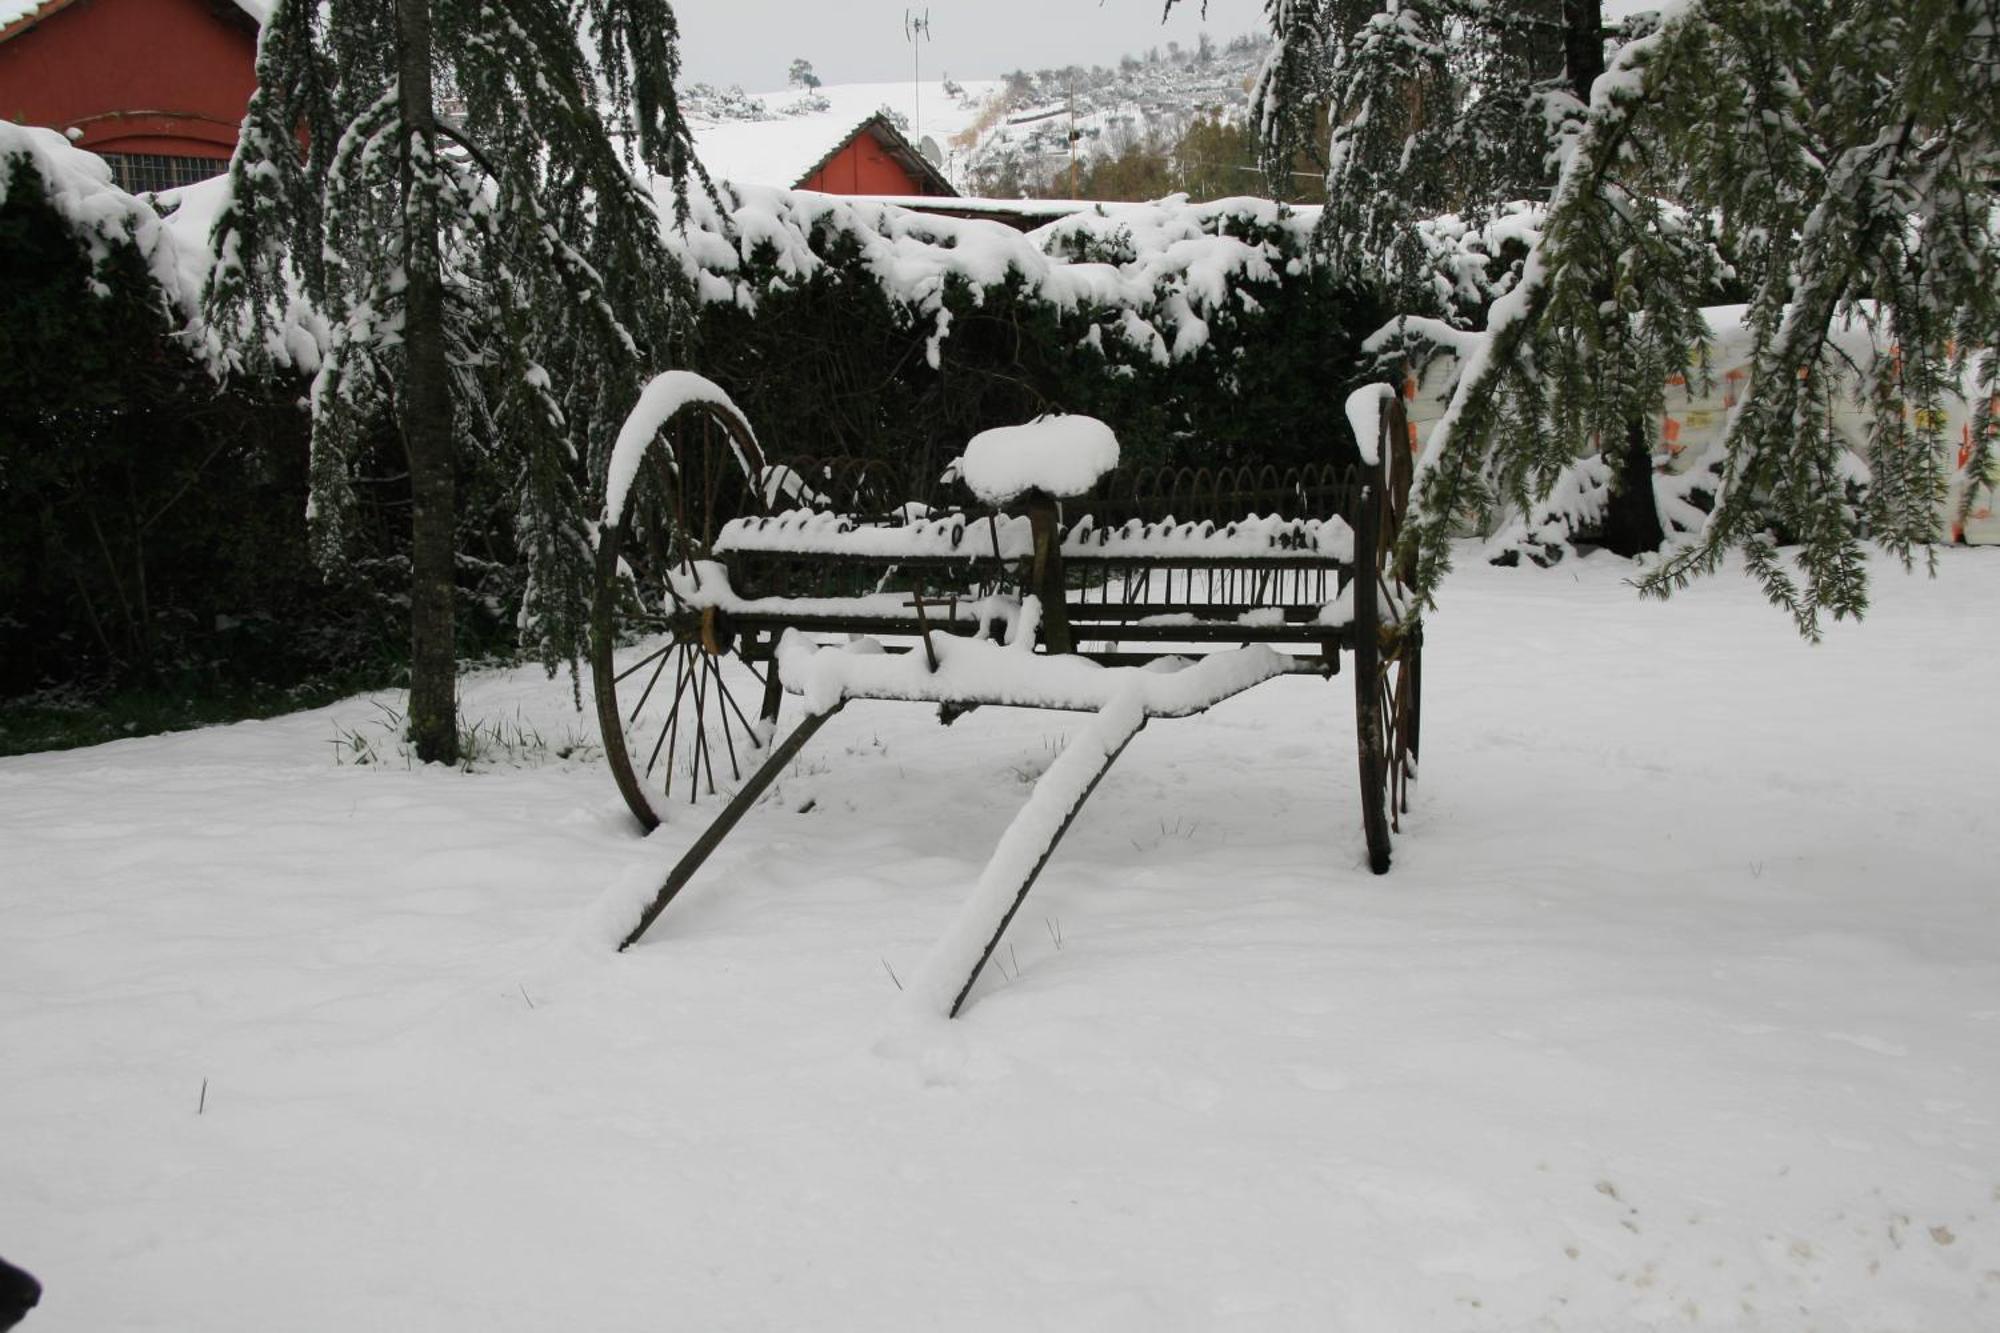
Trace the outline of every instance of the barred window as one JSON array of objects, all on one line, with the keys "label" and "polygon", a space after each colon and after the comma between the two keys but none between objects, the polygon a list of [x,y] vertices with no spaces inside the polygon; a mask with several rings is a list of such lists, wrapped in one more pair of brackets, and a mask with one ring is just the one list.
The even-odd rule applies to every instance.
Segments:
[{"label": "barred window", "polygon": [[228,170],[227,159],[153,154],[106,153],[102,156],[112,169],[114,179],[120,188],[130,193],[152,192],[172,189],[223,174]]}]

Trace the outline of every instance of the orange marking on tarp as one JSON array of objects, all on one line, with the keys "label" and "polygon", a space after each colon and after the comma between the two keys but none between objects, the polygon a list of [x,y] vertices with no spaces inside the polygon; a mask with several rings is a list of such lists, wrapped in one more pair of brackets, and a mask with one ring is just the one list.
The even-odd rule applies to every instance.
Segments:
[{"label": "orange marking on tarp", "polygon": [[1676,372],[1667,376],[1665,383],[1668,387],[1684,388],[1686,384],[1686,378],[1684,374]]},{"label": "orange marking on tarp", "polygon": [[1668,416],[1663,419],[1662,435],[1671,447],[1678,440],[1681,433],[1681,424],[1675,417]]},{"label": "orange marking on tarp", "polygon": [[1418,428],[1415,422],[1408,422],[1406,426],[1410,453],[1415,454],[1419,451],[1419,443]]},{"label": "orange marking on tarp", "polygon": [[1403,395],[1406,400],[1414,401],[1418,392],[1418,379],[1413,375],[1406,375],[1403,384]]}]

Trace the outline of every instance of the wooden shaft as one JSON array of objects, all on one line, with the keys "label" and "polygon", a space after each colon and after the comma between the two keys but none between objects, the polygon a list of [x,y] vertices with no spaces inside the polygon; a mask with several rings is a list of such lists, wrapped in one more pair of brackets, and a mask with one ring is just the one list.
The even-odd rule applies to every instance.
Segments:
[{"label": "wooden shaft", "polygon": [[1050,653],[1069,653],[1075,650],[1067,616],[1060,524],[1056,500],[1040,491],[1031,491],[1024,499],[1024,506],[1031,523],[1033,556],[1029,587],[1041,602],[1041,638]]},{"label": "wooden shaft", "polygon": [[636,943],[788,764],[824,723],[844,706],[844,700],[825,713],[808,714],[745,783],[677,863],[633,930],[619,945],[620,953]]},{"label": "wooden shaft", "polygon": [[1072,825],[1084,805],[1112,766],[1146,723],[1144,718],[1105,758],[1102,765],[1071,807],[1016,892],[1014,899],[951,1005],[948,1017],[957,1017],[983,969],[992,956],[1028,893],[1051,858],[1057,845]]}]

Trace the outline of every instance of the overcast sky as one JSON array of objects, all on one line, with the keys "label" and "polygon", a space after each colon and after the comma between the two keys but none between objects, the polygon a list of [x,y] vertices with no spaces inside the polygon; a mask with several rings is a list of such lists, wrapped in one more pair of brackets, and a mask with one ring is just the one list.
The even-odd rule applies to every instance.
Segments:
[{"label": "overcast sky", "polygon": [[870,82],[909,78],[912,52],[902,29],[906,10],[929,10],[932,34],[921,56],[924,77],[992,78],[1014,69],[1115,63],[1119,56],[1176,40],[1191,46],[1204,26],[1217,41],[1262,27],[1264,0],[1210,0],[1204,21],[1199,0],[1181,0],[1163,27],[1160,0],[936,0],[927,6],[877,0],[672,0],[681,28],[684,78],[764,92],[783,87],[791,59],[805,57],[826,83]]}]

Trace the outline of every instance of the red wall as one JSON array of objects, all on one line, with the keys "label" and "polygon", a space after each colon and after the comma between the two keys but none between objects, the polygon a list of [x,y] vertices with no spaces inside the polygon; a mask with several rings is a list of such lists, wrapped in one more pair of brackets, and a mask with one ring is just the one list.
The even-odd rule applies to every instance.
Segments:
[{"label": "red wall", "polygon": [[0,44],[0,118],[58,129],[81,128],[80,146],[99,151],[227,158],[236,143],[237,130],[254,87],[255,35],[250,20],[226,0],[76,0]]},{"label": "red wall", "polygon": [[838,194],[907,196],[927,193],[925,186],[885,153],[872,135],[864,133],[842,150],[821,169],[801,183],[800,188]]}]

